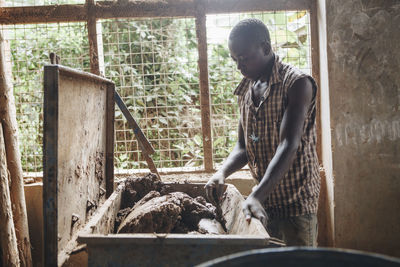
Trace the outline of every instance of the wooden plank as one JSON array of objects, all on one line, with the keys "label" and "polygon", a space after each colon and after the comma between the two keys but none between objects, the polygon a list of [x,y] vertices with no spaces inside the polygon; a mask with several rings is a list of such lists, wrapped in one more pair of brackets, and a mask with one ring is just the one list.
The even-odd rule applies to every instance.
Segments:
[{"label": "wooden plank", "polygon": [[100,1],[96,1],[96,17],[104,19],[117,18],[134,18],[157,17],[194,17],[195,12],[193,0],[183,1],[168,1]]},{"label": "wooden plank", "polygon": [[160,176],[152,158],[148,155],[154,154],[154,149],[147,139],[143,133],[141,129],[131,114],[123,101],[117,92],[115,91],[114,93],[115,101],[119,107],[123,114],[126,119],[127,119],[129,127],[132,129],[136,137],[143,156],[151,172],[155,174],[160,178]]},{"label": "wooden plank", "polygon": [[57,226],[58,217],[57,200],[58,193],[57,186],[58,162],[57,160],[58,152],[58,78],[59,74],[57,65],[45,66],[44,77],[44,117],[43,148],[44,155],[43,158],[43,196],[44,250],[44,266],[57,266],[58,245]]},{"label": "wooden plank", "polygon": [[51,6],[37,6],[15,7],[4,7],[0,8],[0,24],[21,24],[44,23],[69,22],[87,21],[86,15],[87,11],[84,5],[53,5]]},{"label": "wooden plank", "polygon": [[[58,218],[58,253],[68,248],[74,249],[67,243],[74,242],[71,238],[86,222],[94,210],[104,202],[106,196],[100,188],[106,188],[106,166],[107,100],[107,90],[108,84],[99,83],[84,79],[72,79],[68,76],[64,76],[60,73],[59,79],[58,124],[58,171],[58,194],[57,207],[59,211]],[[63,264],[58,257],[58,264]]]},{"label": "wooden plank", "polygon": [[[87,244],[89,259],[89,265],[96,266],[106,266],[110,265],[121,266],[164,266],[166,262],[171,266],[193,266],[210,259],[241,251],[270,246],[269,235],[259,220],[253,218],[249,225],[243,217],[239,217],[241,213],[241,205],[244,200],[240,193],[231,185],[226,185],[227,191],[222,206],[224,218],[229,226],[229,234],[223,235],[164,234],[150,233],[118,234],[112,234],[113,225],[116,212],[119,208],[115,203],[120,204],[122,191],[125,185],[121,184],[117,189],[79,235],[79,242]],[[167,192],[181,191],[193,196],[204,195],[204,184],[187,184],[167,183]],[[236,224],[232,221],[242,221]]]},{"label": "wooden plank", "polygon": [[312,0],[267,0],[245,0],[247,1],[239,0],[207,0],[205,5],[206,9],[206,14],[232,13],[241,12],[273,11],[298,10],[310,10]]},{"label": "wooden plank", "polygon": [[317,14],[316,1],[313,1],[313,4],[310,10],[310,21],[311,43],[311,51],[312,71],[312,75],[315,80],[318,87],[316,103],[316,107],[317,115],[316,119],[317,135],[317,153],[319,160],[321,166],[322,164],[322,138],[321,131],[322,133],[321,124],[321,102],[320,83],[319,46],[318,27]]},{"label": "wooden plank", "polygon": [[154,153],[154,149],[145,136],[136,121],[131,114],[123,101],[117,92],[115,91],[114,95],[115,99],[115,101],[119,107],[127,121],[130,128],[133,129],[135,135],[141,148],[143,153],[150,155]]},{"label": "wooden plank", "polygon": [[113,189],[113,148],[114,114],[114,84],[103,78],[89,73],[83,73],[57,65],[46,65],[45,70],[45,101],[44,110],[45,114],[44,137],[45,148],[44,153],[44,190],[45,252],[45,265],[55,266],[60,265],[67,261],[71,252],[75,249],[78,230],[83,227],[93,213],[105,201],[107,190],[110,195]]},{"label": "wooden plank", "polygon": [[114,133],[115,111],[115,101],[114,96],[115,88],[115,84],[109,84],[107,87],[107,101],[106,108],[107,106],[106,123],[106,196],[107,198],[111,195],[114,190]]},{"label": "wooden plank", "polygon": [[120,210],[122,197],[122,192],[125,188],[125,183],[120,184],[112,194],[104,203],[98,210],[86,225],[79,233],[79,236],[85,235],[98,234],[110,234],[114,233],[114,229],[115,219],[119,210]]},{"label": "wooden plank", "polygon": [[155,174],[156,174],[160,181],[161,179],[159,173],[156,167],[154,162],[151,157],[147,154],[142,152],[142,156],[143,156],[147,164],[150,171],[151,172]]},{"label": "wooden plank", "polygon": [[204,166],[206,171],[213,171],[213,155],[212,144],[211,121],[211,102],[209,89],[208,70],[207,38],[206,26],[206,22],[205,7],[202,3],[202,1],[198,1],[196,20],[196,32],[198,44],[198,62],[199,72],[200,94],[201,121],[202,125],[203,144],[204,162]]},{"label": "wooden plank", "polygon": [[100,83],[112,84],[114,83],[110,80],[100,76],[98,76],[94,74],[78,70],[61,65],[57,65],[59,71],[61,75],[66,76],[77,79],[86,80],[91,80]]},{"label": "wooden plank", "polygon": [[[6,151],[7,167],[9,172],[10,182],[10,190],[13,214],[14,226],[15,226],[20,262],[22,266],[32,266],[31,252],[31,248],[29,236],[28,220],[27,215],[24,188],[23,174],[21,160],[21,155],[19,147],[18,127],[13,86],[11,78],[11,60],[10,47],[6,33],[3,29],[0,29],[0,121],[2,122],[4,141]],[[2,6],[4,1],[0,0],[0,6]]]},{"label": "wooden plank", "polygon": [[0,265],[5,266],[18,266],[20,265],[16,234],[14,225],[10,194],[9,185],[9,178],[6,160],[6,154],[1,120],[0,123]]},{"label": "wooden plank", "polygon": [[[162,17],[195,17],[197,13],[197,0],[177,1],[170,0],[168,1],[100,1],[96,2],[95,11],[95,19],[125,18]],[[88,21],[88,10],[85,5],[55,5],[53,6],[6,7],[0,8],[0,24],[19,24],[42,23],[69,22]],[[213,14],[239,12],[273,11],[296,10],[309,10],[311,7],[312,0],[271,0],[267,1],[263,0],[203,0],[205,14]]]}]

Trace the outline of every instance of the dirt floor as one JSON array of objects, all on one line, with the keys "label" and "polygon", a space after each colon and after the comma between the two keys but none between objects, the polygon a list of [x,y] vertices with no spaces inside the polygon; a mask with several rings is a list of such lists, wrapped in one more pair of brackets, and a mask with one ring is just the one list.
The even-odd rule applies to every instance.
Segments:
[{"label": "dirt floor", "polygon": [[125,180],[125,190],[122,195],[121,209],[118,213],[115,223],[115,232],[120,233],[185,233],[208,234],[225,234],[223,220],[219,219],[220,217],[216,207],[206,201],[206,199],[200,196],[194,198],[183,192],[166,192],[168,188],[158,179],[156,175],[150,174],[141,177],[130,177]]}]

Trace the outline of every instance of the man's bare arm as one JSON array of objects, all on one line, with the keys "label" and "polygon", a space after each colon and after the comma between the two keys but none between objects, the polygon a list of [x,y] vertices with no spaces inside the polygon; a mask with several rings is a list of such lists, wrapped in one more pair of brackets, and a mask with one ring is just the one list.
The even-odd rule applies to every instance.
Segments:
[{"label": "man's bare arm", "polygon": [[263,203],[275,187],[288,171],[293,162],[295,155],[300,144],[304,128],[304,124],[311,101],[312,100],[313,90],[311,81],[307,78],[304,78],[297,80],[289,90],[288,95],[288,106],[285,112],[281,123],[280,132],[280,143],[273,158],[269,164],[267,169],[260,183],[248,198],[244,204],[243,209],[247,218],[250,219],[252,215],[258,218],[265,223],[266,215],[261,203]]},{"label": "man's bare arm", "polygon": [[218,200],[222,194],[223,185],[225,180],[228,176],[244,167],[248,161],[245,147],[244,130],[239,119],[238,134],[238,140],[234,148],[225,161],[222,166],[210,179],[206,185],[206,193],[208,200],[215,204]]},{"label": "man's bare arm", "polygon": [[244,132],[240,121],[239,119],[238,134],[238,140],[234,148],[228,157],[219,171],[223,174],[225,178],[244,167],[248,162],[245,145]]}]

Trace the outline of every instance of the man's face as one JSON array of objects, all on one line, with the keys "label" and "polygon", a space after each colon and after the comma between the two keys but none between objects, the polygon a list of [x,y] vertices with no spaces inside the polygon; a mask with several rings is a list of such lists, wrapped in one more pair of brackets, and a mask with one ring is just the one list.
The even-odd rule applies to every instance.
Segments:
[{"label": "man's face", "polygon": [[255,44],[243,39],[235,39],[233,40],[229,40],[228,44],[230,52],[232,58],[236,63],[238,70],[240,70],[243,76],[252,80],[257,80],[265,71],[264,69],[266,65],[267,60],[267,56],[265,52],[265,48],[260,44]]}]

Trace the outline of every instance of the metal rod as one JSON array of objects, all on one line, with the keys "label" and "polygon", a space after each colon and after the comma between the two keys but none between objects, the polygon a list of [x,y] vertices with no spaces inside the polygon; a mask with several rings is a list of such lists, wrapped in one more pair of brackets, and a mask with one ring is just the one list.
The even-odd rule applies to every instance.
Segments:
[{"label": "metal rod", "polygon": [[138,141],[138,142],[142,149],[142,152],[147,154],[150,155],[154,153],[154,149],[144,135],[142,131],[137,123],[131,114],[123,101],[117,92],[115,90],[114,95],[115,101],[121,110],[128,122],[129,127],[132,128],[135,135]]}]

